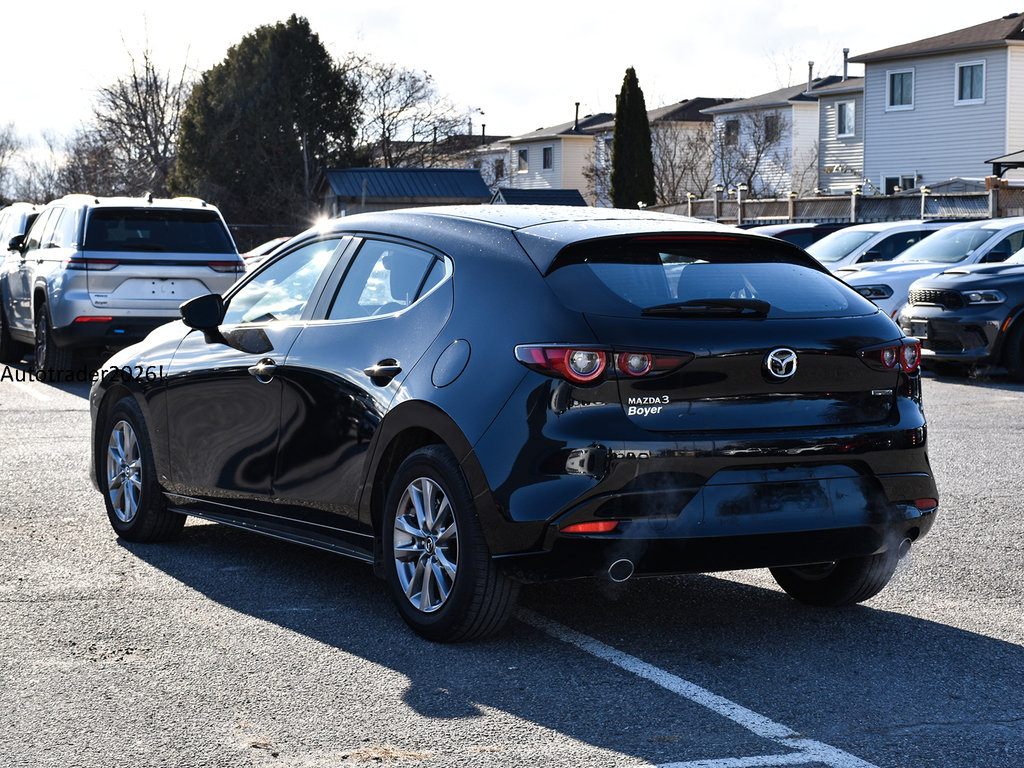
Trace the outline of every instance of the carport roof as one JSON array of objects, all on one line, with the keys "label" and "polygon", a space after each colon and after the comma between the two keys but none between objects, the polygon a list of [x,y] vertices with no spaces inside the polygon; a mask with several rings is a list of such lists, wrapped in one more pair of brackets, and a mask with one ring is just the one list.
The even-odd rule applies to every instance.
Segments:
[{"label": "carport roof", "polygon": [[486,202],[490,199],[491,193],[477,169],[389,168],[325,169],[316,187],[321,188],[324,181],[330,184],[332,191],[340,198],[358,199],[364,197],[376,200],[417,198],[434,200],[445,199]]}]

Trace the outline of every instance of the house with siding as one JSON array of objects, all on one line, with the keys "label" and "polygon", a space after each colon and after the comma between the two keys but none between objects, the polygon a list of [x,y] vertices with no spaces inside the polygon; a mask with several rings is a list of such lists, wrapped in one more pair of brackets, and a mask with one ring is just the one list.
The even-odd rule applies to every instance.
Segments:
[{"label": "house with siding", "polygon": [[810,75],[806,83],[704,109],[704,113],[713,116],[715,128],[714,150],[717,182],[730,190],[744,183],[752,196],[766,197],[781,196],[791,192],[802,194],[813,191],[819,184],[819,94],[844,81],[839,75],[813,79]]},{"label": "house with siding", "polygon": [[958,31],[852,57],[849,61],[864,64],[864,177],[871,186],[884,193],[933,184],[954,177],[981,178],[990,173],[985,161],[1024,149],[1024,14],[1013,14]]},{"label": "house with siding", "polygon": [[857,188],[864,189],[864,77],[845,77],[838,82],[818,89],[815,93],[818,105],[818,164],[817,187],[823,194],[846,194]]},{"label": "house with siding", "polygon": [[600,113],[535,131],[508,139],[509,153],[507,186],[514,189],[577,189],[588,199],[594,197],[588,193],[589,186],[584,171],[592,161],[593,137],[590,128],[613,119],[609,113]]}]

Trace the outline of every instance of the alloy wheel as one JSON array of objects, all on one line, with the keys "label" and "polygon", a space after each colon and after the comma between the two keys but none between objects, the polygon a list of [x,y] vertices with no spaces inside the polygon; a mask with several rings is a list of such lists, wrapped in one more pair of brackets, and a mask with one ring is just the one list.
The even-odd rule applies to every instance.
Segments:
[{"label": "alloy wheel", "polygon": [[458,530],[451,502],[441,487],[429,478],[421,477],[409,484],[400,498],[394,521],[394,560],[399,580],[406,597],[417,610],[430,614],[442,607],[451,593],[456,577],[459,553]]},{"label": "alloy wheel", "polygon": [[138,511],[142,487],[142,468],[139,444],[134,430],[129,422],[120,419],[112,428],[107,447],[107,490],[114,513],[121,522],[128,523],[134,519]]}]

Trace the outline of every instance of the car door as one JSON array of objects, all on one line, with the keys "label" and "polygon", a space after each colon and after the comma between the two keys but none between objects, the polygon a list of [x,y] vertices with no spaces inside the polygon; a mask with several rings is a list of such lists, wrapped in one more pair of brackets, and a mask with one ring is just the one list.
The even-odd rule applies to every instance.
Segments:
[{"label": "car door", "polygon": [[182,340],[169,365],[165,382],[169,468],[168,491],[205,505],[230,505],[253,514],[268,511],[280,427],[281,383],[274,368],[283,362],[312,310],[346,238],[339,235],[300,243],[273,260],[229,295],[222,324],[215,332],[192,331]]},{"label": "car door", "polygon": [[344,274],[332,296],[325,294],[321,320],[313,320],[303,330],[289,352],[283,374],[282,429],[274,489],[275,499],[286,504],[290,515],[308,522],[364,537],[368,549],[371,532],[367,521],[357,522],[357,509],[370,442],[406,377],[443,327],[452,309],[451,262],[447,257],[418,245],[380,238],[365,238],[338,271]]},{"label": "car door", "polygon": [[40,215],[27,234],[21,254],[16,257],[12,256],[12,262],[7,274],[8,304],[8,320],[12,328],[20,331],[24,334],[32,332],[33,326],[32,288],[37,270],[41,261],[41,252],[44,242],[44,230],[52,231],[54,222],[54,208],[50,208]]}]

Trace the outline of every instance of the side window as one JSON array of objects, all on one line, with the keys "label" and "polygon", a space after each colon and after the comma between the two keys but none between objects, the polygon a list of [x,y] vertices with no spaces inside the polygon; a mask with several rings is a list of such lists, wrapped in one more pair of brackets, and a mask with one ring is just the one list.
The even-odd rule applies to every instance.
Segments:
[{"label": "side window", "polygon": [[51,240],[55,247],[69,247],[75,244],[77,240],[77,231],[78,215],[77,211],[70,209],[64,209],[63,214],[55,226]]},{"label": "side window", "polygon": [[52,208],[39,216],[32,227],[27,237],[25,248],[26,255],[31,251],[38,250],[42,241],[42,234],[53,212]]},{"label": "side window", "polygon": [[883,261],[888,261],[894,258],[907,248],[917,242],[921,239],[921,233],[916,231],[900,233],[888,236],[871,249],[872,252],[876,251],[880,254],[876,260]]},{"label": "side window", "polygon": [[40,237],[40,247],[44,249],[57,247],[58,245],[55,241],[55,232],[66,210],[60,207],[52,209]]},{"label": "side window", "polygon": [[415,247],[386,241],[366,240],[361,246],[346,274],[329,312],[328,319],[332,320],[361,318],[392,313],[409,306],[430,285],[430,279],[436,280],[433,285],[443,279],[444,271],[442,263],[439,278],[435,266],[441,262],[432,254]]},{"label": "side window", "polygon": [[988,253],[981,259],[985,262],[996,262],[1003,261],[1020,249],[1024,244],[1024,231],[1013,233],[994,245]]},{"label": "side window", "polygon": [[231,298],[225,314],[224,324],[260,323],[276,321],[290,321],[299,320],[319,279],[328,265],[338,245],[337,238],[308,244],[279,258],[249,281]]}]

